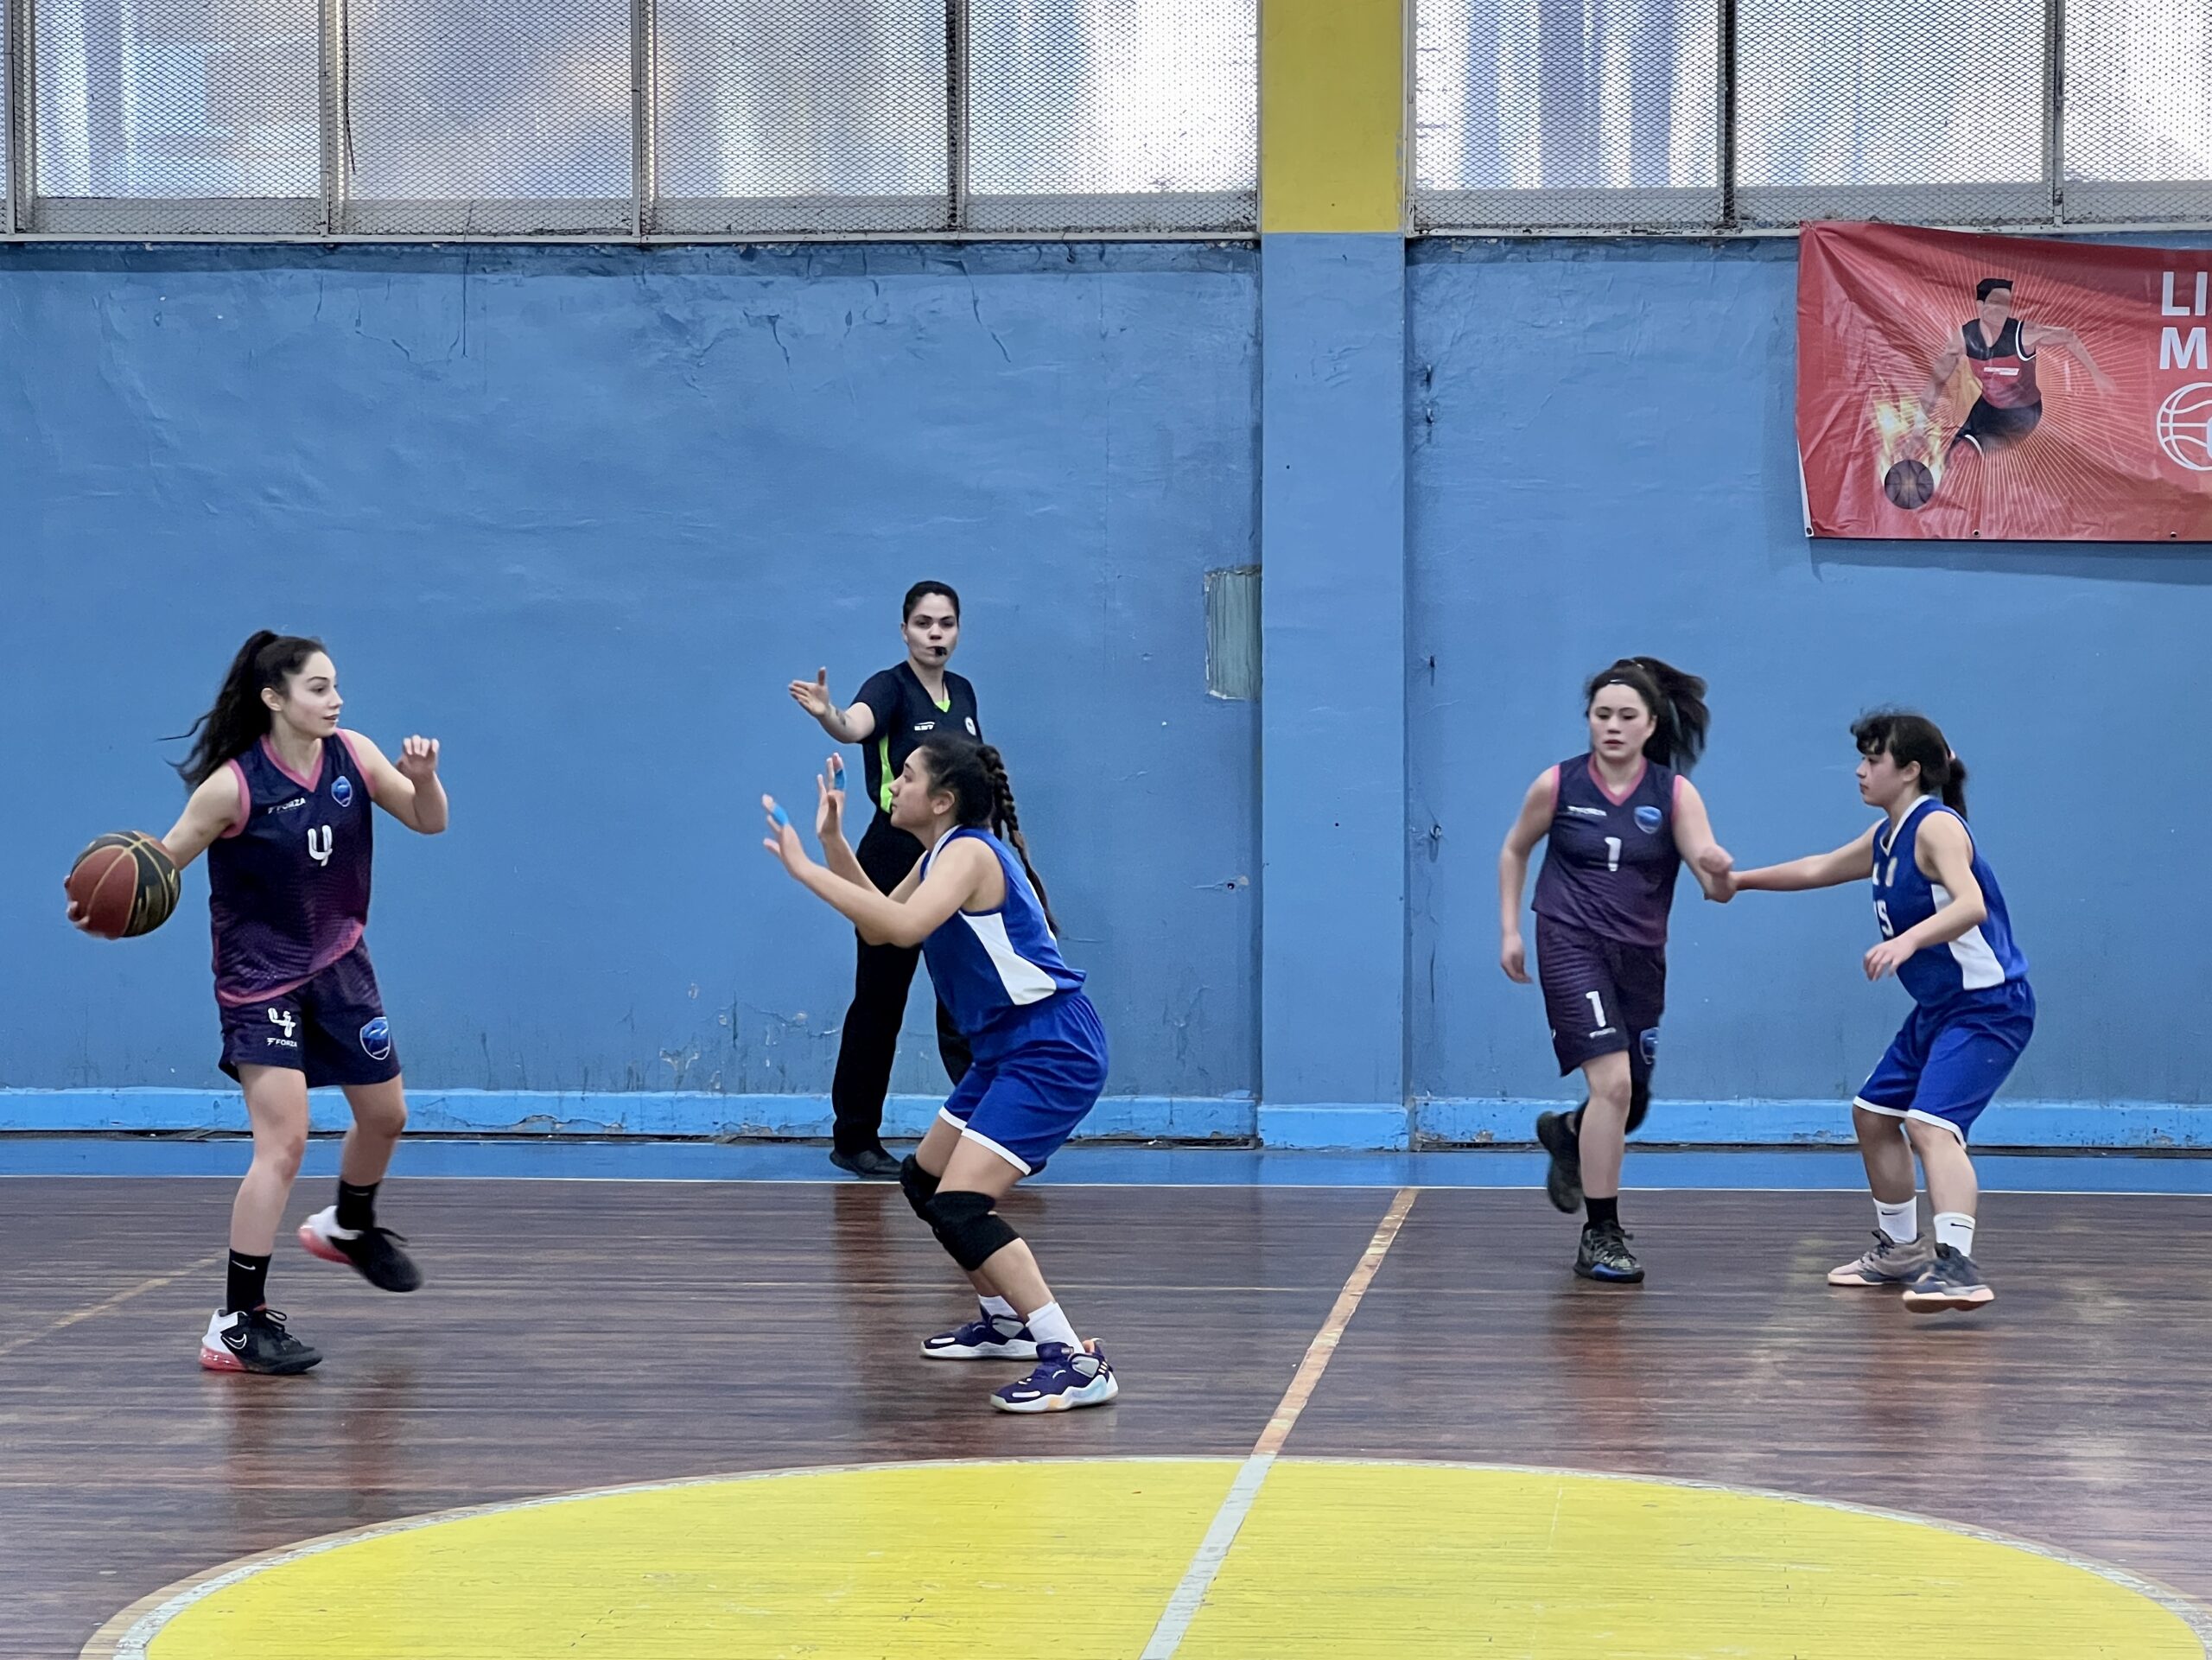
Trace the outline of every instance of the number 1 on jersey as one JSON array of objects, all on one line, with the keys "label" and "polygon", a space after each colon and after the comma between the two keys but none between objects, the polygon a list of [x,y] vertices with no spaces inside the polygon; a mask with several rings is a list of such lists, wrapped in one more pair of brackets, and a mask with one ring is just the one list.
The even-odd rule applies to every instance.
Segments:
[{"label": "number 1 on jersey", "polygon": [[1606,868],[1610,872],[1618,872],[1624,843],[1620,837],[1609,836],[1604,838],[1608,857]]}]

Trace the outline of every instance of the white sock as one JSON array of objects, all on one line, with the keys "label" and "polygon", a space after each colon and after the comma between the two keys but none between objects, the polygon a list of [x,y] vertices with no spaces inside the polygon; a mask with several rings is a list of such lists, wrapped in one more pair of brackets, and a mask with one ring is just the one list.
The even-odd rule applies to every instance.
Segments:
[{"label": "white sock", "polygon": [[982,1316],[986,1319],[1002,1318],[1019,1320],[1019,1315],[1010,1302],[1002,1298],[995,1296],[978,1296]]},{"label": "white sock", "polygon": [[1063,1344],[1071,1350],[1080,1350],[1083,1345],[1071,1324],[1056,1301],[1044,1306],[1027,1317],[1027,1323],[1033,1338],[1039,1344],[1055,1342]]},{"label": "white sock", "polygon": [[1897,1243],[1908,1243],[1917,1238],[1916,1198],[1910,1198],[1896,1205],[1886,1204],[1878,1199],[1874,1201],[1881,1230],[1888,1238]]},{"label": "white sock", "polygon": [[1975,1236],[1976,1222],[1974,1217],[1958,1212],[1944,1212],[1935,1215],[1934,1221],[1936,1241],[1939,1246],[1948,1246],[1963,1256],[1971,1256]]}]

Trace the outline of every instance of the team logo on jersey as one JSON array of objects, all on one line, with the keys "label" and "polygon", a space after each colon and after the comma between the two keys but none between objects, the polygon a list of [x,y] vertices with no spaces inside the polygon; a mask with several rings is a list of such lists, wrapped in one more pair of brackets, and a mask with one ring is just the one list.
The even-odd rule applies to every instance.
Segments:
[{"label": "team logo on jersey", "polygon": [[293,1038],[297,1024],[297,1017],[289,1011],[271,1008],[266,1013],[270,1022],[277,1026],[283,1034],[282,1039],[270,1039],[271,1042],[288,1042]]},{"label": "team logo on jersey", "polygon": [[1570,804],[1565,809],[1570,816],[1602,819],[1607,818],[1609,815],[1605,810]]},{"label": "team logo on jersey", "polygon": [[1639,829],[1648,834],[1656,833],[1661,826],[1663,816],[1661,810],[1654,805],[1639,805],[1635,811],[1635,818]]},{"label": "team logo on jersey", "polygon": [[334,835],[332,828],[327,824],[310,828],[307,834],[307,844],[309,855],[319,866],[327,867],[332,855],[334,844]]},{"label": "team logo on jersey", "polygon": [[332,786],[332,796],[336,804],[342,808],[348,806],[353,799],[353,791],[350,780],[346,776],[340,774],[334,780]]},{"label": "team logo on jersey", "polygon": [[1655,1027],[1644,1031],[1640,1037],[1640,1043],[1643,1057],[1647,1065],[1656,1063],[1660,1033],[1658,1028]]},{"label": "team logo on jersey", "polygon": [[972,737],[979,736],[977,727],[973,716],[965,717],[964,722],[967,732]]},{"label": "team logo on jersey", "polygon": [[391,1046],[388,1019],[381,1015],[366,1023],[360,1030],[359,1040],[364,1051],[372,1059],[382,1060],[391,1056]]}]

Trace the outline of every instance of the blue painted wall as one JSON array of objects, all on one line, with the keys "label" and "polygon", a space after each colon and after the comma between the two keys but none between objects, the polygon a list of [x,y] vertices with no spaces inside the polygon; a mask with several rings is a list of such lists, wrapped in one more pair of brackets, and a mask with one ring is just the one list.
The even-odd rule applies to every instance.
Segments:
[{"label": "blue painted wall", "polygon": [[[1840,845],[1864,824],[1846,726],[1865,707],[1891,699],[1925,707],[1974,769],[1969,805],[2035,969],[2042,1025],[2008,1092],[2020,1100],[2206,1102],[2199,1035],[2211,985],[2212,888],[2192,838],[2212,815],[2212,778],[2197,761],[2193,714],[2212,617],[2212,552],[2202,548],[1812,543],[1802,534],[1793,434],[1795,243],[1543,242],[1418,244],[1410,270],[1409,674],[1414,1090],[1447,1098],[1561,1095],[1536,992],[1507,983],[1497,968],[1496,850],[1520,793],[1543,766],[1584,747],[1579,682],[1624,652],[1657,652],[1713,682],[1713,746],[1698,775],[1723,843],[1749,864]],[[1694,1100],[1838,1100],[1859,1083],[1907,1006],[1896,986],[1868,987],[1857,967],[1874,925],[1863,893],[1747,897],[1726,910],[1701,904],[1687,880],[1677,911],[1659,1095]]]},{"label": "blue painted wall", "polygon": [[[356,722],[388,746],[417,728],[443,738],[455,828],[427,843],[385,824],[371,936],[411,1081],[423,1089],[824,1091],[850,975],[849,935],[758,850],[757,793],[804,798],[826,741],[786,700],[785,682],[827,663],[842,695],[899,655],[897,598],[920,575],[956,582],[969,601],[962,667],[1012,766],[1039,862],[1114,1035],[1117,1093],[1222,1097],[1255,1087],[1254,888],[1256,773],[1254,707],[1205,695],[1203,571],[1255,557],[1255,259],[1250,250],[1098,245],[762,251],[0,249],[0,702],[9,713],[10,805],[0,817],[0,1087],[218,1085],[202,886],[158,935],[118,945],[79,939],[60,922],[60,879],[79,844],[120,824],[165,830],[181,798],[158,742],[203,708],[238,641],[263,624],[327,635]],[[925,1009],[916,1006],[893,1088],[942,1089]]]}]

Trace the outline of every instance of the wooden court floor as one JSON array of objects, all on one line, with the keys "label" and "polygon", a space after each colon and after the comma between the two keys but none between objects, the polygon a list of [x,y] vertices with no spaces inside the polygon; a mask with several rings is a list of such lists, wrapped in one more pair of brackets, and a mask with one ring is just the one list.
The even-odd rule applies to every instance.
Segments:
[{"label": "wooden court floor", "polygon": [[[1039,1420],[992,1413],[983,1395],[1019,1369],[924,1363],[916,1339],[965,1315],[947,1264],[894,1189],[852,1184],[395,1181],[383,1207],[426,1267],[423,1293],[390,1298],[282,1243],[270,1299],[327,1358],[316,1373],[289,1381],[203,1374],[193,1354],[216,1294],[229,1181],[26,1178],[0,1186],[0,1654],[66,1660],[130,1604],[234,1559],[404,1517],[534,1496],[724,1473],[910,1460],[1247,1459],[1395,1201],[1389,1188],[1065,1186],[1018,1196],[1011,1206],[1079,1328],[1104,1340],[1124,1384],[1111,1407]],[[1632,1474],[1799,1495],[1987,1530],[2093,1560],[2212,1605],[2212,1199],[1994,1194],[1986,1203],[1981,1256],[2000,1299],[1981,1316],[1914,1320],[1888,1294],[1830,1291],[1821,1275],[1864,1243],[1870,1207],[1850,1194],[1631,1193],[1624,1209],[1652,1277],[1637,1290],[1585,1286],[1567,1273],[1573,1226],[1529,1192],[1427,1188],[1413,1202],[1281,1449],[1287,1459],[1435,1461]],[[1862,1652],[1916,1653],[1909,1605]],[[302,1183],[296,1212],[325,1203],[321,1183]],[[281,1631],[251,1651],[281,1660]]]}]

